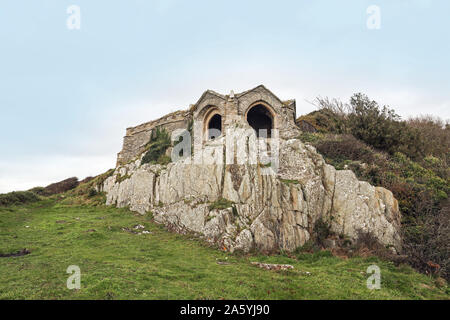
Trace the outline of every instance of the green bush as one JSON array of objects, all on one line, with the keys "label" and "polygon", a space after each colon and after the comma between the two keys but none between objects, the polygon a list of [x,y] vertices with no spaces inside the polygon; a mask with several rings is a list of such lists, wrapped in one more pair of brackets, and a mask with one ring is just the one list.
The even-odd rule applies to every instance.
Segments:
[{"label": "green bush", "polygon": [[314,236],[315,234],[317,244],[322,245],[323,245],[324,240],[328,238],[332,233],[330,229],[330,225],[322,219],[320,219],[315,222],[314,229]]},{"label": "green bush", "polygon": [[348,126],[352,135],[377,149],[384,150],[391,154],[400,151],[411,156],[421,152],[416,147],[415,143],[418,139],[419,135],[419,131],[409,126],[404,122],[400,121],[400,116],[396,114],[394,110],[385,106],[381,108],[375,101],[371,100],[364,94],[359,93],[352,96],[350,102],[349,112],[347,116]]},{"label": "green bush", "polygon": [[142,160],[141,164],[151,163],[152,164],[165,164],[170,163],[170,157],[166,156],[165,154],[167,150],[171,145],[171,140],[169,135],[165,129],[158,128],[152,132],[152,135],[148,144],[147,145],[148,150],[145,154]]},{"label": "green bush", "polygon": [[88,197],[93,197],[97,195],[98,195],[98,191],[94,188],[90,188],[92,189],[89,189]]},{"label": "green bush", "polygon": [[0,206],[9,206],[13,205],[24,204],[38,201],[41,199],[35,193],[28,191],[20,191],[16,192],[13,192],[5,194],[0,194]]},{"label": "green bush", "polygon": [[37,195],[45,196],[45,188],[43,187],[35,187],[29,190],[28,191],[36,194]]},{"label": "green bush", "polygon": [[316,144],[317,149],[320,153],[324,154],[328,157],[334,159],[334,161],[342,161],[346,160],[359,161],[369,163],[374,161],[374,150],[362,142],[351,135],[330,135],[325,139],[323,139]]}]

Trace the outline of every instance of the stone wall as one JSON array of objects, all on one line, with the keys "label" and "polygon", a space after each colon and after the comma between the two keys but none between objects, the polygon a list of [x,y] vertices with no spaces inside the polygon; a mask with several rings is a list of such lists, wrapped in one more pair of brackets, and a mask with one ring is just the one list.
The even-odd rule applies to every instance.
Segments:
[{"label": "stone wall", "polygon": [[217,111],[222,117],[223,125],[223,133],[228,126],[237,125],[244,127],[248,126],[246,118],[246,114],[250,108],[256,104],[260,103],[264,105],[273,113],[275,122],[273,127],[279,130],[280,138],[294,138],[297,133],[298,128],[295,122],[296,110],[296,105],[295,100],[282,101],[270,91],[262,85],[252,89],[235,95],[232,92],[228,95],[223,95],[208,89],[201,97],[196,104],[191,106],[188,110],[175,112],[165,116],[157,120],[148,122],[132,128],[127,129],[123,142],[123,149],[118,153],[117,166],[126,163],[134,159],[142,153],[151,136],[152,130],[158,127],[164,128],[170,133],[177,129],[187,129],[190,121],[193,121],[193,138],[196,146],[201,146],[205,138],[205,118],[209,111],[213,109]]},{"label": "stone wall", "polygon": [[135,127],[127,128],[125,137],[124,137],[122,150],[118,153],[117,166],[131,161],[140,155],[144,150],[146,145],[149,141],[153,130],[159,127],[167,130],[170,134],[177,129],[187,129],[192,118],[191,112],[187,111],[177,111],[167,115],[159,119],[145,123]]}]

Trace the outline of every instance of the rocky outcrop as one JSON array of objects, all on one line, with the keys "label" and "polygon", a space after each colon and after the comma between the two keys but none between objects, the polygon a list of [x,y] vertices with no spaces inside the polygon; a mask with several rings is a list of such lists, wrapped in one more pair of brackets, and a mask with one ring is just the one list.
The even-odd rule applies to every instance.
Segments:
[{"label": "rocky outcrop", "polygon": [[[328,222],[332,231],[356,240],[359,230],[370,232],[382,243],[401,251],[400,224],[400,214],[397,202],[390,191],[358,180],[352,171],[345,170],[339,171],[328,165],[312,146],[306,145],[297,139],[281,140],[277,173],[267,174],[267,168],[259,164],[228,164],[224,159],[212,164],[194,164],[191,157],[165,166],[144,164],[139,160],[118,167],[113,175],[104,182],[103,189],[107,195],[107,204],[122,207],[127,207],[142,214],[152,212],[156,222],[163,224],[178,232],[196,232],[210,242],[231,251],[236,250],[248,251],[254,249],[264,252],[283,250],[291,251],[302,245],[313,236],[315,222],[321,219]],[[216,158],[227,153],[220,140],[206,143],[203,152],[204,157]]]}]

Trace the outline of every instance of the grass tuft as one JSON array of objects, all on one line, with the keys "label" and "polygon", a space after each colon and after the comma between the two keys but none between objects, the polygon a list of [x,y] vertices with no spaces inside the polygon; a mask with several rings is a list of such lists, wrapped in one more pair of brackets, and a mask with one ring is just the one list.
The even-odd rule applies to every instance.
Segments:
[{"label": "grass tuft", "polygon": [[212,203],[209,205],[209,209],[210,211],[215,210],[223,210],[232,207],[234,203],[232,201],[222,198],[221,198],[216,201]]}]

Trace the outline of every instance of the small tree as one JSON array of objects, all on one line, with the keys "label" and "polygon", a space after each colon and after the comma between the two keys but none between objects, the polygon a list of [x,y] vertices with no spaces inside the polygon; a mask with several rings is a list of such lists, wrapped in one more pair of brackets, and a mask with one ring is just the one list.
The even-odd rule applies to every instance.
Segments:
[{"label": "small tree", "polygon": [[380,108],[376,101],[371,100],[365,95],[361,93],[357,93],[350,98],[350,111],[348,115],[348,123],[351,133],[357,138],[376,148],[392,153],[399,151],[399,148],[405,141],[413,138],[413,132],[407,128],[405,124],[400,121],[400,116],[396,114],[394,110],[390,109],[386,106]]}]

